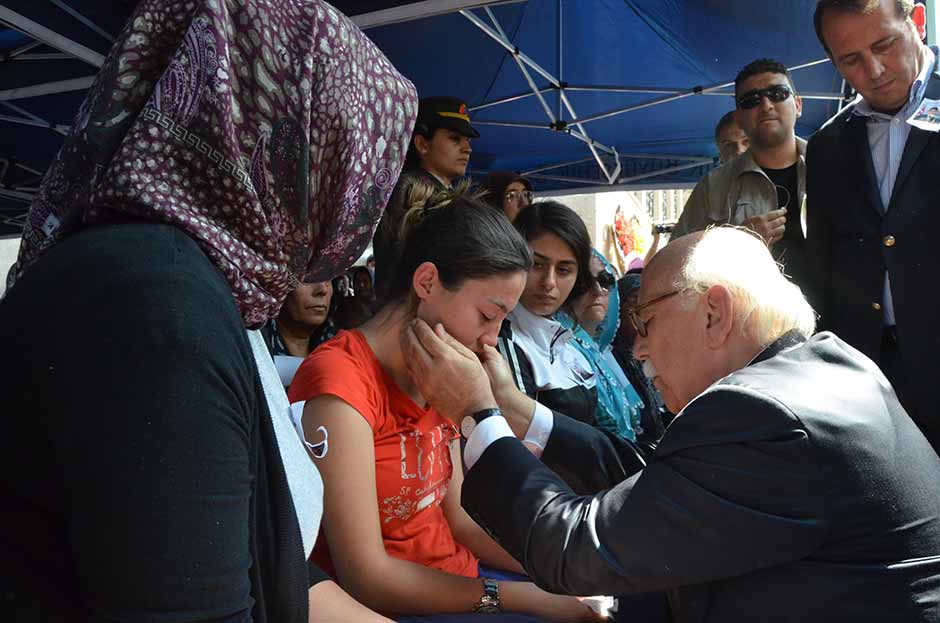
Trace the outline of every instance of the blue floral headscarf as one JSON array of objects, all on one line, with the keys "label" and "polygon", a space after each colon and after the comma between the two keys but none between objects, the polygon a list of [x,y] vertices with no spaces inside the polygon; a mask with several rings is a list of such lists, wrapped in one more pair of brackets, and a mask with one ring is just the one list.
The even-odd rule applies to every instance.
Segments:
[{"label": "blue floral headscarf", "polygon": [[[557,318],[562,325],[572,331],[574,345],[589,361],[595,373],[598,400],[595,415],[598,426],[635,442],[637,433],[642,432],[641,417],[645,405],[641,397],[625,376],[611,353],[613,341],[618,331],[620,299],[618,289],[613,286],[609,291],[607,313],[594,335],[590,334],[567,313],[558,313]],[[593,254],[611,274],[616,275],[614,268],[602,254],[594,249]]]}]

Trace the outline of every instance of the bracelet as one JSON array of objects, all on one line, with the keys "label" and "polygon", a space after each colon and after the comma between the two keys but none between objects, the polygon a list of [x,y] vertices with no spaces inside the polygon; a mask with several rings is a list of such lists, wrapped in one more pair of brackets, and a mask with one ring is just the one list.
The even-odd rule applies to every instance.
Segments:
[{"label": "bracelet", "polygon": [[489,578],[482,578],[483,588],[483,594],[477,604],[474,608],[473,612],[483,614],[497,614],[502,612],[500,605],[499,586],[497,581]]}]

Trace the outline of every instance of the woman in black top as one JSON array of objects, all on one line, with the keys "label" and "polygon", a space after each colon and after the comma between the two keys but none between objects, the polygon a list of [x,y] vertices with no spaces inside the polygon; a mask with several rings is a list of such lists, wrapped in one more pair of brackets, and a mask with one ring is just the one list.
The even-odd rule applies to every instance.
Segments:
[{"label": "woman in black top", "polygon": [[399,171],[406,146],[399,131],[410,126],[417,108],[414,89],[348,20],[321,1],[277,3],[142,0],[117,40],[32,204],[22,241],[14,285],[0,304],[0,341],[6,348],[0,375],[8,420],[0,446],[0,489],[6,502],[0,532],[4,620],[23,621],[382,621],[305,563],[319,528],[322,485],[289,416],[289,406],[257,328],[276,314],[289,291],[304,280],[324,280],[344,270],[365,248]]}]

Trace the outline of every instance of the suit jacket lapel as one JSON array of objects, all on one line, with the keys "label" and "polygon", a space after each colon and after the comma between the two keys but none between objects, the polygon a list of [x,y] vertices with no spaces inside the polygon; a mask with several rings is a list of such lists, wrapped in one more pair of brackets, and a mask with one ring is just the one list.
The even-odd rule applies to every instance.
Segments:
[{"label": "suit jacket lapel", "polygon": [[879,216],[883,215],[885,210],[882,202],[872,159],[867,130],[867,118],[852,114],[848,121],[846,131],[849,136],[849,144],[845,152],[846,157],[854,156],[860,160],[854,168],[864,170],[864,191],[872,209],[876,211]]},{"label": "suit jacket lapel", "polygon": [[[912,127],[908,137],[899,167],[892,194],[892,198],[889,209],[894,202],[893,198],[906,180],[917,160],[935,133],[918,128]],[[931,74],[923,98],[935,100],[940,99],[940,75],[936,63]]]}]

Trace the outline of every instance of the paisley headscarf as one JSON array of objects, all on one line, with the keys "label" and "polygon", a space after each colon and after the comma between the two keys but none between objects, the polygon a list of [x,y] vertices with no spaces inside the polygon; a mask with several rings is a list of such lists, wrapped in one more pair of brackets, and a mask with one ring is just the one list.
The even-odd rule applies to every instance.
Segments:
[{"label": "paisley headscarf", "polygon": [[[598,397],[595,418],[599,426],[636,443],[638,433],[642,432],[641,418],[645,403],[639,394],[626,377],[613,356],[611,346],[619,327],[619,313],[620,301],[618,289],[613,287],[609,290],[607,314],[592,336],[567,313],[558,313],[557,317],[561,324],[572,331],[574,345],[590,363],[594,371]],[[616,272],[608,260],[596,249],[592,253],[613,276]]]},{"label": "paisley headscarf", "polygon": [[368,244],[401,169],[417,111],[416,90],[357,27],[329,4],[316,0],[141,0],[113,47],[72,124],[72,131],[45,176],[27,217],[18,262],[18,277],[48,248],[80,228],[102,221],[145,220],[169,224],[188,232],[227,279],[246,325],[254,329],[276,314],[287,294],[304,278],[325,281],[351,265]]}]

